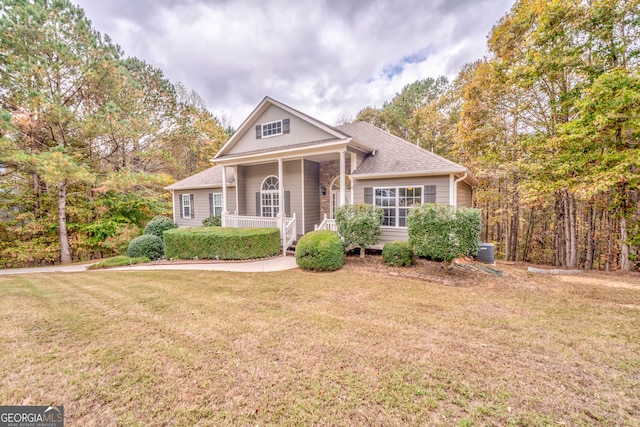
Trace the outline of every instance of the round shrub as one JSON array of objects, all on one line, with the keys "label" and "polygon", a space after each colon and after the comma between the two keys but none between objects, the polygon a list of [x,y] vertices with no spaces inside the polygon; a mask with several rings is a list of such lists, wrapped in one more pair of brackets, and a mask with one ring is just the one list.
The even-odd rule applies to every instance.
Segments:
[{"label": "round shrub", "polygon": [[143,231],[143,235],[155,235],[161,239],[163,239],[163,231],[179,227],[169,218],[161,215],[158,215],[151,219],[146,226]]},{"label": "round shrub", "polygon": [[412,266],[415,260],[415,254],[413,249],[409,243],[404,241],[395,241],[384,244],[382,254],[382,258],[385,264],[391,266],[397,267]]},{"label": "round shrub", "polygon": [[344,265],[344,250],[342,242],[338,234],[332,231],[326,230],[320,230],[307,233],[297,243],[295,252],[296,262],[298,266],[306,270],[321,271],[333,271],[338,269]]},{"label": "round shrub", "polygon": [[216,226],[220,226],[222,225],[221,216],[219,215],[212,215],[202,220],[202,225],[206,227]]},{"label": "round shrub", "polygon": [[163,243],[162,239],[154,235],[148,234],[137,237],[130,242],[127,251],[127,255],[132,258],[145,257],[151,260],[155,260],[161,258],[164,253]]}]

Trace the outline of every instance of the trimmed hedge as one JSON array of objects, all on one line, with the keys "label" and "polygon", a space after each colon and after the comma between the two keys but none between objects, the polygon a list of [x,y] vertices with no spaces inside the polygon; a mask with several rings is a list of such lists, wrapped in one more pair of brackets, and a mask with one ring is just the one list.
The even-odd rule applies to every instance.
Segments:
[{"label": "trimmed hedge", "polygon": [[195,227],[193,228],[182,228],[169,230],[164,233],[165,253],[166,259],[206,259],[243,260],[269,257],[279,254],[281,249],[280,231],[275,228],[239,228],[217,227]]},{"label": "trimmed hedge", "polygon": [[450,261],[458,256],[477,255],[479,248],[479,237],[481,229],[481,214],[478,209],[468,208],[458,208],[446,205],[434,204],[425,204],[419,207],[412,209],[407,220],[409,242],[414,248],[417,255],[435,260]]},{"label": "trimmed hedge", "polygon": [[163,232],[166,230],[173,229],[179,227],[169,218],[161,215],[157,215],[148,222],[143,231],[143,235],[154,235],[162,239],[163,237]]},{"label": "trimmed hedge", "polygon": [[394,241],[385,244],[382,253],[382,258],[385,264],[390,266],[399,267],[410,266],[414,264],[415,258],[415,253],[412,247],[408,242],[402,241]]},{"label": "trimmed hedge", "polygon": [[306,270],[319,271],[333,271],[341,268],[344,264],[344,248],[341,240],[338,234],[332,231],[326,230],[320,230],[307,233],[297,243],[295,252],[296,262],[298,266]]},{"label": "trimmed hedge", "polygon": [[129,244],[127,254],[130,258],[137,258],[144,257],[150,260],[155,260],[161,258],[163,255],[163,240],[155,235],[148,234],[134,238]]}]

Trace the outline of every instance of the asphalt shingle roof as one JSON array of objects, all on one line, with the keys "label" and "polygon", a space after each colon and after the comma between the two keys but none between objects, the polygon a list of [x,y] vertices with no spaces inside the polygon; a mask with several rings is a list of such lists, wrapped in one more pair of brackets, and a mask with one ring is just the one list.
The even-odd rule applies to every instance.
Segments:
[{"label": "asphalt shingle roof", "polygon": [[349,124],[338,126],[336,128],[352,137],[356,141],[376,149],[375,154],[369,154],[352,174],[381,174],[411,172],[424,172],[428,171],[439,172],[463,172],[468,171],[465,167],[453,162],[382,130],[366,122],[357,122]]},{"label": "asphalt shingle roof", "polygon": [[[167,190],[173,190],[192,189],[214,187],[222,187],[222,165],[216,165],[214,166],[166,187]],[[228,168],[226,172],[227,184],[228,185],[233,183],[235,179],[233,168]]]}]

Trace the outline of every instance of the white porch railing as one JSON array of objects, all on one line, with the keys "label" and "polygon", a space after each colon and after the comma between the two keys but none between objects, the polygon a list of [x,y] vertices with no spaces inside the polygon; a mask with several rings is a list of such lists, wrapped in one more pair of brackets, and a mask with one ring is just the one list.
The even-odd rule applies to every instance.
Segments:
[{"label": "white porch railing", "polygon": [[269,217],[247,216],[225,214],[222,217],[222,226],[236,228],[278,228],[277,221],[277,217]]},{"label": "white porch railing", "polygon": [[318,225],[314,225],[314,230],[328,230],[337,232],[337,225],[335,221],[335,219],[329,219],[325,213],[323,221]]},{"label": "white porch railing", "polygon": [[281,243],[284,255],[286,255],[286,250],[297,239],[297,224],[295,212],[292,217],[288,218],[283,215],[279,214],[275,217],[246,216],[226,214],[222,214],[222,226],[237,228],[278,228],[280,231]]},{"label": "white porch railing", "polygon": [[296,233],[297,226],[296,215],[294,212],[291,218],[282,217],[282,223],[281,234],[283,241],[283,252],[286,256],[286,251],[293,243],[297,237],[297,231]]}]

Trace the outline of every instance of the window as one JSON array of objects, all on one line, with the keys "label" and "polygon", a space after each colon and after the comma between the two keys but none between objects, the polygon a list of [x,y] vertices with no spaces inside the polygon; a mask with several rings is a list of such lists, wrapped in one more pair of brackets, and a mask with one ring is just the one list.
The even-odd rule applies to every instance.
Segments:
[{"label": "window", "polygon": [[290,118],[284,118],[284,119],[266,123],[262,124],[256,124],[255,129],[256,133],[255,137],[258,139],[266,138],[285,134],[289,134],[291,130]]},{"label": "window", "polygon": [[384,213],[382,225],[394,227],[406,227],[406,219],[411,208],[422,204],[422,187],[418,186],[414,187],[400,187],[376,188],[374,194],[374,204],[382,208]]},{"label": "window", "polygon": [[193,195],[191,194],[182,194],[181,197],[181,217],[184,218],[192,218],[194,217],[193,206]]},{"label": "window", "polygon": [[260,203],[261,207],[260,212],[261,216],[266,217],[275,217],[279,211],[279,182],[277,176],[269,176],[262,183],[260,195]]},{"label": "window", "polygon": [[268,123],[262,125],[262,137],[267,137],[279,135],[283,134],[282,120],[277,121]]},{"label": "window", "polygon": [[222,193],[210,193],[210,215],[221,215],[222,213],[223,208],[222,197]]}]

